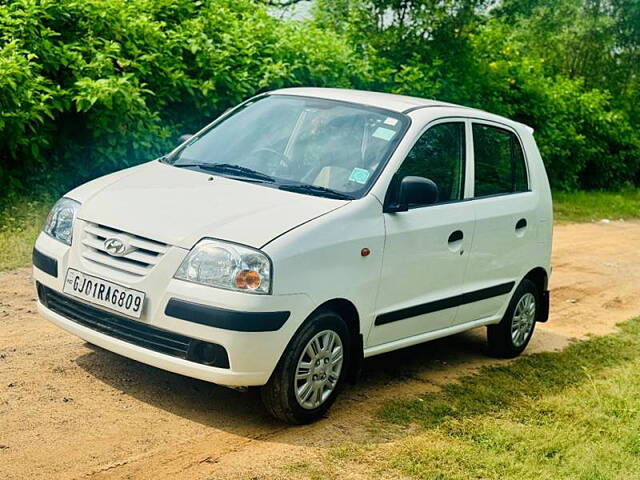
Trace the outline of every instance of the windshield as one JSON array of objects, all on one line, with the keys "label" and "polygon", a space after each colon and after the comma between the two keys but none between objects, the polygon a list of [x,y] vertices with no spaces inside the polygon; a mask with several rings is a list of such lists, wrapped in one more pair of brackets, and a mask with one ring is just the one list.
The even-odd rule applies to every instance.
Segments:
[{"label": "windshield", "polygon": [[279,188],[295,187],[298,192],[319,195],[329,192],[344,194],[346,198],[356,198],[364,194],[380,172],[409,124],[406,116],[385,110],[342,102],[294,96],[273,95],[258,98],[242,106],[230,115],[193,139],[171,159],[174,165],[190,168],[200,168],[235,178],[243,177]]}]

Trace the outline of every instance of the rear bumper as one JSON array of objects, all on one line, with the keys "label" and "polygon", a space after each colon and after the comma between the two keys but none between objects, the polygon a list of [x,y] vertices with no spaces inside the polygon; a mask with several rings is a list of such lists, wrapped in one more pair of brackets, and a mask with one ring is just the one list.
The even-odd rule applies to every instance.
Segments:
[{"label": "rear bumper", "polygon": [[[306,317],[313,311],[314,306],[307,295],[256,295],[221,290],[174,279],[162,269],[152,271],[141,283],[126,285],[145,292],[146,298],[143,314],[139,321],[130,319],[125,320],[197,341],[206,342],[223,347],[228,356],[228,368],[207,365],[157,351],[123,339],[127,337],[73,318],[62,309],[47,308],[46,302],[38,301],[38,310],[41,315],[63,329],[91,343],[126,357],[172,372],[223,385],[234,386],[258,386],[266,383],[290,340]],[[94,271],[74,255],[73,249],[42,234],[35,243],[39,258],[46,256],[57,262],[57,272],[48,273],[37,266],[33,268],[34,282],[52,290],[55,294],[64,296],[63,287],[66,272],[69,267],[122,284],[122,279],[110,278],[103,272]],[[98,311],[92,318],[113,317],[115,313],[73,297],[72,299]],[[182,252],[173,253],[180,256]]]}]

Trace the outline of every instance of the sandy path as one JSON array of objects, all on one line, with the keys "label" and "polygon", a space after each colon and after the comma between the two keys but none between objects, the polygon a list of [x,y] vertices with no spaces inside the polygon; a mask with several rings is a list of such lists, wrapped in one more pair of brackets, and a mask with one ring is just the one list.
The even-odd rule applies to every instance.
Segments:
[{"label": "sandy path", "polygon": [[[0,274],[0,470],[2,478],[182,478],[241,479],[296,478],[285,467],[290,463],[322,454],[328,448],[365,436],[382,442],[394,432],[376,428],[370,417],[385,399],[427,391],[485,364],[496,362],[483,356],[484,330],[475,331],[367,360],[362,382],[346,389],[328,418],[311,426],[292,428],[273,422],[263,410],[254,391],[244,394],[158,370],[91,347],[38,317],[27,268]],[[540,326],[527,352],[559,349],[572,339],[610,332],[618,322],[640,314],[640,223],[562,225],[555,229],[552,289],[552,312],[550,322]]]}]

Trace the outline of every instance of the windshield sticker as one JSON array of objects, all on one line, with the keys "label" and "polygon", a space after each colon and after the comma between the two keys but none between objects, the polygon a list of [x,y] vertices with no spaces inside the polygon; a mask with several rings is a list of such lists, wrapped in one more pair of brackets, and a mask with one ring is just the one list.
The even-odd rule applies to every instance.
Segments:
[{"label": "windshield sticker", "polygon": [[368,170],[356,167],[352,171],[349,177],[349,181],[355,182],[361,184],[365,184],[369,177],[370,173]]},{"label": "windshield sticker", "polygon": [[392,117],[387,117],[384,122],[384,124],[391,126],[395,126],[398,122],[398,120]]},{"label": "windshield sticker", "polygon": [[396,132],[393,130],[386,128],[382,127],[378,127],[373,133],[373,137],[379,138],[383,140],[388,141],[392,139]]}]

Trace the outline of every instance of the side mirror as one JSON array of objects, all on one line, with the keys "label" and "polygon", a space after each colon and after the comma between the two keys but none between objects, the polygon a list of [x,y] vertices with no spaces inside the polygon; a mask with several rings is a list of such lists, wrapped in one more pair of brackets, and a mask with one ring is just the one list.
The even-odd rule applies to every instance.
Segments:
[{"label": "side mirror", "polygon": [[396,197],[395,203],[392,197],[385,207],[384,212],[400,212],[407,211],[410,206],[423,206],[432,204],[436,202],[438,198],[438,189],[436,184],[431,180],[423,177],[413,176],[407,176],[402,179],[394,190],[398,193],[392,196]]},{"label": "side mirror", "polygon": [[179,143],[181,144],[186,142],[192,138],[193,138],[194,135],[192,134],[184,134],[178,137],[178,139]]}]

